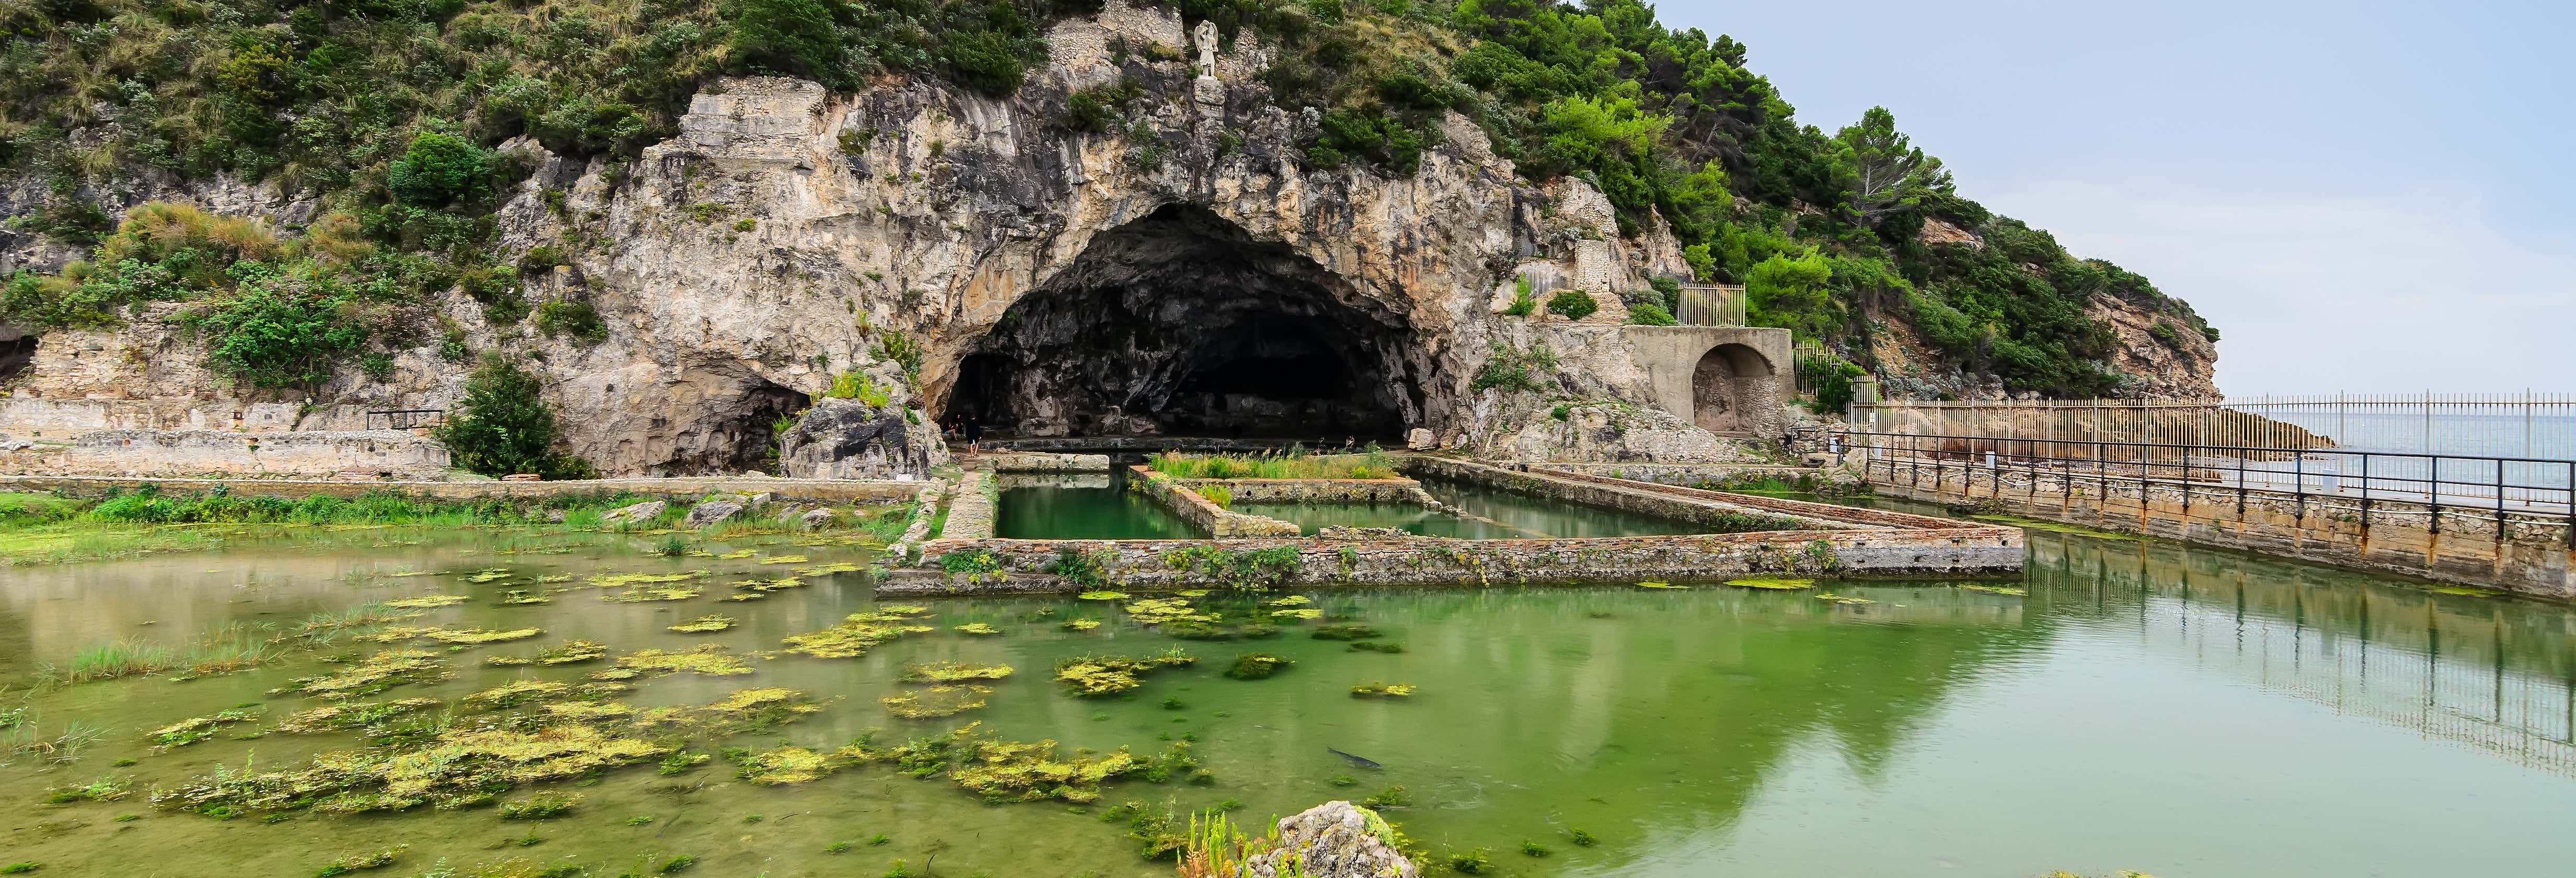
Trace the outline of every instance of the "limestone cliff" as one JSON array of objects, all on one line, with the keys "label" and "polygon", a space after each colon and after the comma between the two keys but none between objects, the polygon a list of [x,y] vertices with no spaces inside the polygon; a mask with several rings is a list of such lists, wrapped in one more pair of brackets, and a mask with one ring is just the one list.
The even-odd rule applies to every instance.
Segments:
[{"label": "limestone cliff", "polygon": [[[1478,127],[1454,115],[1413,174],[1305,161],[1319,119],[1279,108],[1255,79],[1271,51],[1247,30],[1201,75],[1178,13],[1115,4],[1053,26],[1050,63],[1012,97],[996,99],[922,80],[887,78],[846,97],[788,78],[721,79],[697,94],[676,136],[629,161],[560,159],[524,138],[502,146],[534,168],[498,214],[500,252],[554,247],[568,264],[524,281],[533,300],[587,303],[607,330],[596,343],[487,322],[476,302],[450,291],[417,319],[452,321],[472,347],[525,354],[560,414],[570,450],[611,474],[673,474],[775,467],[784,436],[792,475],[916,473],[945,460],[938,423],[964,418],[1015,435],[1153,434],[1342,436],[1383,441],[1425,427],[1444,444],[1513,456],[1691,460],[1739,457],[1680,411],[1664,411],[1625,331],[1622,294],[1690,271],[1662,225],[1623,237],[1609,200],[1578,178],[1533,187],[1492,152]],[[11,381],[21,402],[127,400],[218,422],[264,400],[214,377],[163,306],[114,329],[49,331],[31,343]],[[424,333],[396,351],[382,380],[348,369],[297,408],[290,430],[365,429],[371,411],[452,407],[468,370]],[[311,219],[313,206],[259,186],[184,187],[142,179],[123,201],[178,197],[289,225]],[[1520,282],[1589,294],[1601,307],[1585,319],[1506,315]],[[888,395],[862,413],[828,405],[829,422],[792,423],[853,371]],[[68,255],[23,236],[6,241],[15,264],[57,264]],[[1122,90],[1106,121],[1074,111],[1081,89]],[[2136,355],[2134,369],[2187,385],[2191,364]],[[1778,425],[1776,393],[1745,424]]]}]

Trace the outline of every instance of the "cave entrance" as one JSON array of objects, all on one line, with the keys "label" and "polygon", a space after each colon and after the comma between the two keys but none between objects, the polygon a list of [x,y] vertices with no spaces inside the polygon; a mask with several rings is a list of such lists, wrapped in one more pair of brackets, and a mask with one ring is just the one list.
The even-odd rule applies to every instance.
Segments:
[{"label": "cave entrance", "polygon": [[1429,359],[1404,316],[1357,293],[1348,282],[1283,245],[1253,241],[1242,229],[1204,209],[1175,205],[1101,234],[1063,271],[1016,302],[960,362],[942,412],[947,420],[980,422],[991,435],[1028,437],[1170,435],[1294,439],[1332,443],[1394,439],[1419,418]]},{"label": "cave entrance", "polygon": [[1753,430],[1767,399],[1765,389],[1773,380],[1773,368],[1758,352],[1742,344],[1720,344],[1704,354],[1694,369],[1692,384],[1695,424],[1703,429],[1720,434],[1742,434]]}]

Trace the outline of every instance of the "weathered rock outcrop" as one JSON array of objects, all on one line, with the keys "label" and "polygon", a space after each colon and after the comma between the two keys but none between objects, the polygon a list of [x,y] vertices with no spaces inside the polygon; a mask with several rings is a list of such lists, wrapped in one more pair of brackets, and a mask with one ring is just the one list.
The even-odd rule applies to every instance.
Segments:
[{"label": "weathered rock outcrop", "polygon": [[827,398],[815,404],[780,439],[780,476],[811,478],[882,479],[901,474],[925,474],[935,462],[946,460],[946,449],[929,425],[910,422],[919,415],[900,408],[871,406],[858,400]]},{"label": "weathered rock outcrop", "polygon": [[1246,878],[1276,878],[1283,873],[1282,862],[1294,857],[1303,875],[1315,878],[1417,878],[1417,867],[1393,846],[1394,835],[1390,826],[1374,812],[1345,801],[1332,801],[1278,821],[1279,846],[1253,858],[1246,865]]}]

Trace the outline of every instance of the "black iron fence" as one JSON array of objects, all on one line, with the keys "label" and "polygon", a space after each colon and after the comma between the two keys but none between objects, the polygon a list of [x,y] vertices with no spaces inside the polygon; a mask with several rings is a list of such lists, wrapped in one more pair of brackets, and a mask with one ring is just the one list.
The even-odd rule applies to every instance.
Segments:
[{"label": "black iron fence", "polygon": [[2366,521],[2375,502],[2401,502],[2429,506],[2429,530],[2439,533],[2443,515],[2492,515],[2501,533],[2509,516],[2563,521],[2576,547],[2576,460],[2317,449],[1844,431],[1833,436],[1833,449],[1846,461],[1856,454],[1865,472],[1935,491],[1955,490],[1970,494],[2040,493],[2043,480],[2070,496],[2078,482],[2152,490],[2179,492],[2184,505],[2232,497],[2240,508],[2256,495],[2288,498],[2304,510],[2311,501],[2359,509]]},{"label": "black iron fence", "polygon": [[375,419],[382,417],[388,429],[411,429],[444,425],[444,411],[437,409],[414,409],[410,410],[376,410],[365,412],[368,420],[367,427],[371,429],[375,427]]}]

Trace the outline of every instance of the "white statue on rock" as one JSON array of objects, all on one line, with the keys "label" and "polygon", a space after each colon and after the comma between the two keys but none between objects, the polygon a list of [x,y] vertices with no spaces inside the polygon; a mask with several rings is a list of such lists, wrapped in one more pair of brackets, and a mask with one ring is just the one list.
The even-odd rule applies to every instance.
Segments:
[{"label": "white statue on rock", "polygon": [[1212,20],[1202,20],[1192,31],[1193,41],[1200,52],[1198,64],[1201,77],[1214,78],[1217,73],[1216,59],[1219,37],[1218,28]]}]

